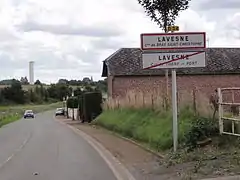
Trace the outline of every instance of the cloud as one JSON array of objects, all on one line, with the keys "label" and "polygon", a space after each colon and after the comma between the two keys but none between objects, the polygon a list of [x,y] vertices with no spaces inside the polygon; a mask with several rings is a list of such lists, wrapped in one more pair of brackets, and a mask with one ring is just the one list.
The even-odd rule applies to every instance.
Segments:
[{"label": "cloud", "polygon": [[240,9],[240,1],[238,0],[216,0],[218,1],[214,0],[202,0],[198,2],[198,8],[204,10],[209,10],[207,11],[214,9]]},{"label": "cloud", "polygon": [[[28,75],[28,61],[35,61],[35,78],[45,82],[54,82],[61,78],[71,78],[80,79],[92,76],[96,80],[101,78],[102,61],[116,50],[123,47],[140,47],[140,33],[148,33],[163,32],[144,12],[144,9],[140,6],[136,0],[75,0],[68,1],[68,0],[0,0],[0,79],[9,78],[13,77],[18,78]],[[240,2],[231,0],[226,1],[218,0],[217,4],[215,0],[202,0],[200,1],[192,1],[188,10],[181,13],[176,22],[180,27],[180,31],[205,31],[210,39],[210,46],[230,46],[235,47],[239,46],[240,29],[238,8]]]},{"label": "cloud", "polygon": [[113,50],[118,49],[124,46],[123,40],[122,42],[120,38],[122,38],[121,36],[118,40],[118,38],[100,38],[92,41],[93,47],[94,48],[100,50],[98,51],[107,50]]},{"label": "cloud", "polygon": [[[102,25],[89,26],[73,27],[74,26],[70,24],[62,25],[40,24],[41,23],[32,22],[26,22],[18,26],[20,29],[26,32],[36,31],[40,31],[54,34],[59,35],[71,35],[76,36],[74,35],[82,36],[99,37],[103,37],[118,36],[123,35],[123,32],[116,28],[110,26],[110,25],[106,25],[102,24]],[[105,28],[108,27],[109,26],[109,28]]]}]

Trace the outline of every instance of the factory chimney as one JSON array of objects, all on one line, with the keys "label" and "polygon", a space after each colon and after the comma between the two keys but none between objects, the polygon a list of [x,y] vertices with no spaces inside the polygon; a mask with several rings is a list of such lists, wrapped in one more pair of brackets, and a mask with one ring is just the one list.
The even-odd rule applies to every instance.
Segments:
[{"label": "factory chimney", "polygon": [[30,61],[29,64],[29,81],[32,86],[34,83],[34,61]]}]

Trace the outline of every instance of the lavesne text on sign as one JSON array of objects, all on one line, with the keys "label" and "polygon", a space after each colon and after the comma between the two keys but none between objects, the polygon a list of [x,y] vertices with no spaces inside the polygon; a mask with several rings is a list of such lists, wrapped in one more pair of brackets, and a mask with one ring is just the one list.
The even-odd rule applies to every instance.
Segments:
[{"label": "lavesne text on sign", "polygon": [[163,50],[170,49],[168,50],[175,49],[186,49],[205,48],[206,46],[206,36],[204,32],[194,33],[196,32],[192,32],[190,33],[178,33],[150,34],[141,34],[141,46],[142,50]]},{"label": "lavesne text on sign", "polygon": [[142,54],[143,68],[144,69],[150,69],[175,68],[181,68],[200,67],[205,67],[205,55],[206,57],[205,51],[197,51],[195,52],[172,52],[166,53],[168,52],[158,53],[146,53]]}]

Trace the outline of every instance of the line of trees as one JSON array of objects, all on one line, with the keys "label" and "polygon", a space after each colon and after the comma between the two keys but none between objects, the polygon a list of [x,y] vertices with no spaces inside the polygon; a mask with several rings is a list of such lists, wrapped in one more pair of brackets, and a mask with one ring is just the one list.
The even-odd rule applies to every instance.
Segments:
[{"label": "line of trees", "polygon": [[30,87],[26,89],[26,88],[23,89],[22,85],[26,85],[21,81],[14,79],[10,80],[5,80],[5,82],[8,82],[7,86],[1,89],[0,90],[0,104],[22,104],[33,103],[37,104],[50,102],[54,102],[63,100],[64,97],[68,96],[72,96],[72,92],[76,96],[80,95],[84,92],[95,92],[93,91],[102,92],[106,92],[107,89],[106,80],[102,81],[94,82],[92,81],[81,83],[74,85],[70,85],[70,83],[68,82],[77,81],[75,80],[67,81],[67,83],[62,83],[61,81],[55,84],[51,84],[50,86],[43,85],[39,80],[36,81],[35,86],[30,86]]},{"label": "line of trees", "polygon": [[38,104],[46,102],[56,102],[58,99],[50,94],[52,87],[46,88],[42,85],[36,86],[34,88],[30,88],[26,90],[23,89],[22,86],[21,82],[17,80],[13,80],[10,86],[0,89],[0,104],[17,104],[34,103],[38,103]]},{"label": "line of trees", "polygon": [[[90,79],[86,77],[81,80],[75,80],[59,79],[57,83],[55,84],[63,84],[71,86],[77,86],[90,88],[88,87],[95,87],[103,92],[107,92],[107,79],[97,81],[93,81],[92,78]],[[17,79],[8,79],[0,81],[0,85],[11,85]],[[29,83],[27,77],[21,77],[19,81],[21,85],[29,85]],[[43,83],[40,80],[36,80],[34,84],[35,85],[47,85]]]}]

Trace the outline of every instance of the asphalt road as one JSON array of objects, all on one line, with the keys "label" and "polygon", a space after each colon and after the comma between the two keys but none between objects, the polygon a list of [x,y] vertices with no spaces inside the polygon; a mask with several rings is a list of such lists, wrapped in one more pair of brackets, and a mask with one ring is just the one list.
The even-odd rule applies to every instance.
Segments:
[{"label": "asphalt road", "polygon": [[35,119],[21,120],[6,126],[0,129],[0,179],[3,180],[116,180],[116,179],[112,172],[105,162],[101,157],[82,137],[75,133],[70,129],[54,120],[53,113],[47,112],[42,114],[38,114]]}]

